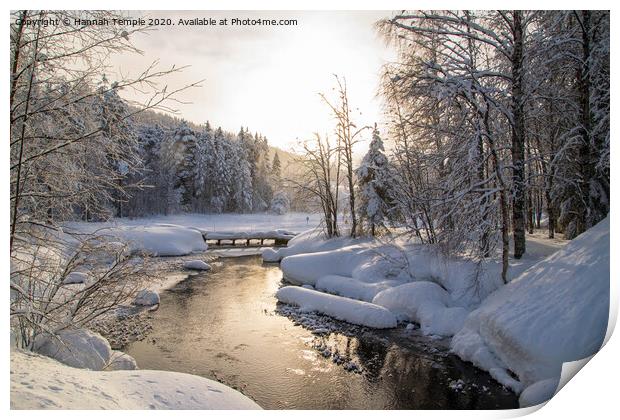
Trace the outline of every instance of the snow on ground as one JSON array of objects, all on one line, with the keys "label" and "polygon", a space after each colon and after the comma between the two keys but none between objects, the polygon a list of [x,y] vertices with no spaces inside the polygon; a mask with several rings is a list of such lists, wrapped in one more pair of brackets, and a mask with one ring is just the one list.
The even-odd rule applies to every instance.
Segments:
[{"label": "snow on ground", "polygon": [[278,230],[278,229],[295,232],[300,232],[317,227],[320,222],[320,215],[309,213],[290,213],[282,215],[278,215],[267,213],[258,213],[254,214],[194,214],[160,215],[149,217],[132,219],[124,218],[113,219],[108,222],[77,222],[67,223],[66,226],[83,231],[88,230],[92,232],[97,229],[113,227],[139,227],[160,224],[181,226],[194,228],[203,232],[249,232]]},{"label": "snow on ground", "polygon": [[297,306],[304,312],[318,312],[335,318],[344,321],[358,325],[367,326],[373,328],[392,328],[396,326],[397,322],[396,317],[388,310],[380,306],[369,303],[325,293],[300,287],[292,286],[287,286],[278,290],[276,296],[281,302]]},{"label": "snow on ground", "polygon": [[287,247],[279,248],[269,248],[263,251],[262,256],[264,261],[269,262],[277,262],[288,256],[318,252],[323,252],[335,250],[359,242],[357,240],[346,237],[333,238],[328,240],[324,240],[324,235],[320,229],[313,228],[304,231],[289,241]]},{"label": "snow on ground", "polygon": [[107,372],[86,370],[69,367],[43,356],[14,350],[11,354],[11,390],[10,403],[12,409],[261,409],[258,405],[240,393],[220,383],[204,378],[183,373],[147,370],[132,370]]},{"label": "snow on ground", "polygon": [[139,369],[136,360],[131,356],[127,354],[117,350],[113,350],[108,361],[108,363],[104,370],[134,370]]},{"label": "snow on ground", "polygon": [[[610,263],[609,242],[609,216],[606,219],[572,241],[562,249],[529,268],[518,277],[485,300],[480,307],[469,315],[463,329],[452,339],[452,351],[461,357],[488,371],[500,382],[518,392],[540,381],[560,378],[562,363],[586,358],[599,350],[605,336],[609,312]],[[512,377],[509,372],[516,374],[518,379]]]},{"label": "snow on ground", "polygon": [[297,233],[318,226],[320,218],[317,214],[293,213],[282,215],[260,213],[258,214],[193,214],[163,215],[132,219],[125,218],[113,219],[107,222],[69,222],[64,225],[65,230],[77,232],[109,236],[108,241],[129,243],[131,252],[135,253],[142,252],[157,256],[178,256],[207,250],[203,235],[210,239],[271,238],[290,239]]},{"label": "snow on ground", "polygon": [[207,250],[207,246],[200,231],[194,228],[177,225],[165,224],[153,224],[155,225],[113,227],[101,229],[98,234],[121,241],[128,244],[132,253],[145,253],[149,255],[160,256],[178,256]]},{"label": "snow on ground", "polygon": [[[424,334],[451,336],[460,330],[468,313],[477,307],[483,299],[502,286],[500,264],[496,259],[479,264],[467,258],[455,256],[446,258],[429,246],[413,243],[398,239],[386,241],[373,240],[369,238],[337,238],[325,240],[318,230],[310,230],[299,235],[289,242],[289,246],[278,250],[267,250],[263,252],[263,261],[276,261],[282,258],[280,266],[285,280],[292,284],[300,286],[312,286],[318,290],[341,296],[382,305],[393,311],[399,319],[419,323]],[[528,253],[520,260],[511,262],[509,277],[514,278],[541,259],[561,248],[567,242],[559,240],[550,241],[540,237],[528,237]],[[430,286],[440,291],[444,298],[432,299],[425,293]]]}]

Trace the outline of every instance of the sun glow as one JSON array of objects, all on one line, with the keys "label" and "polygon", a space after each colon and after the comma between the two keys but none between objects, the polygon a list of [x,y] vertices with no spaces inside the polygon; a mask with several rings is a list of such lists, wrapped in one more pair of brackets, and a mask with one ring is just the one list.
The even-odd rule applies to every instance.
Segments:
[{"label": "sun glow", "polygon": [[[280,26],[164,26],[147,34],[137,34],[131,42],[144,51],[144,55],[126,55],[113,57],[114,71],[133,74],[141,70],[154,60],[159,59],[161,67],[190,66],[182,72],[169,76],[165,82],[173,88],[204,79],[200,87],[185,92],[179,97],[184,103],[174,104],[179,116],[197,123],[208,121],[234,132],[242,125],[266,135],[272,145],[288,149],[299,139],[310,138],[314,132],[324,134],[333,132],[333,122],[328,108],[319,97],[320,92],[330,96],[335,85],[334,73],[346,78],[352,107],[358,124],[369,125],[381,122],[381,101],[377,96],[378,82],[382,64],[394,57],[374,28],[374,22],[389,16],[389,12],[370,11],[360,12],[162,12],[149,12],[148,17],[179,19],[205,18],[210,19],[295,19],[298,25]],[[123,92],[128,99],[137,99],[141,96],[134,92]]]}]

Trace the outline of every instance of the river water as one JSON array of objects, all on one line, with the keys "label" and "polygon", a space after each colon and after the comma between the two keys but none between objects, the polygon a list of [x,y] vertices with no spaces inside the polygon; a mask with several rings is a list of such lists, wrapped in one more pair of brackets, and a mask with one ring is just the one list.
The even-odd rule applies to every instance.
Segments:
[{"label": "river water", "polygon": [[387,331],[355,327],[315,315],[301,314],[294,309],[277,303],[274,294],[281,285],[281,272],[277,265],[263,264],[259,256],[222,259],[211,272],[191,276],[161,294],[160,309],[148,314],[152,329],[145,339],[131,343],[124,350],[135,358],[141,369],[155,369],[185,372],[217,380],[240,391],[254,400],[265,409],[480,409],[517,408],[517,397],[492,380],[488,374],[447,353],[447,342],[422,336],[418,331],[401,327]]}]

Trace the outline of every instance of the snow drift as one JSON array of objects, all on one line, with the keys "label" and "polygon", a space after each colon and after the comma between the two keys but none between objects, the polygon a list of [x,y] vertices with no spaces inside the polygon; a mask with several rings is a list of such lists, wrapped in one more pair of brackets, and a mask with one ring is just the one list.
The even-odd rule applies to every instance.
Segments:
[{"label": "snow drift", "polygon": [[[560,378],[562,363],[586,358],[600,349],[605,336],[609,312],[610,263],[609,242],[609,216],[601,222],[572,241],[564,248],[536,264],[510,283],[487,298],[479,308],[471,313],[461,331],[453,337],[451,348],[458,356],[488,371],[501,383],[519,393],[526,387],[540,381]],[[511,377],[509,371],[517,375],[518,379]]]}]

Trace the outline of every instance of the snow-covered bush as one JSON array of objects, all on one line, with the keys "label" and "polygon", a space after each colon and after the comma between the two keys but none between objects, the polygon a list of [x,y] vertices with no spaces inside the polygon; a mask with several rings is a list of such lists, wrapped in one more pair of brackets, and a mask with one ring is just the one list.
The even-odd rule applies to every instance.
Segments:
[{"label": "snow-covered bush", "polygon": [[129,258],[126,247],[119,247],[117,243],[108,243],[105,236],[79,234],[73,237],[63,232],[44,228],[39,228],[30,243],[16,242],[11,257],[11,329],[18,347],[31,349],[37,337],[43,333],[49,334],[68,329],[82,328],[94,320],[112,311],[120,304],[130,300],[147,277],[147,266],[133,264]]}]

